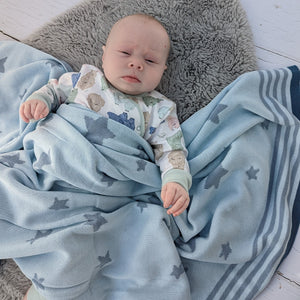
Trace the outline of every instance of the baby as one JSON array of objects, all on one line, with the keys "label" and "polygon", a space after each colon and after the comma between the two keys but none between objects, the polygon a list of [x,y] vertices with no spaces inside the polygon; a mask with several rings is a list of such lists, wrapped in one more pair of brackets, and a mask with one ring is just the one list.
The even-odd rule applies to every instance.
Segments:
[{"label": "baby", "polygon": [[32,94],[20,107],[20,116],[25,122],[42,119],[48,115],[50,111],[55,111],[61,103],[78,103],[87,107],[99,114],[115,120],[129,127],[149,142],[154,151],[156,164],[160,167],[162,175],[162,186],[161,197],[165,208],[168,208],[167,213],[178,217],[188,206],[190,201],[188,191],[191,184],[191,177],[188,164],[186,159],[187,153],[177,115],[175,103],[155,91],[166,68],[166,63],[170,47],[169,37],[164,27],[155,18],[141,14],[128,16],[118,21],[112,28],[106,43],[103,47],[102,66],[103,72],[95,66],[83,65],[78,73],[65,73],[57,80],[51,79],[48,84]]}]

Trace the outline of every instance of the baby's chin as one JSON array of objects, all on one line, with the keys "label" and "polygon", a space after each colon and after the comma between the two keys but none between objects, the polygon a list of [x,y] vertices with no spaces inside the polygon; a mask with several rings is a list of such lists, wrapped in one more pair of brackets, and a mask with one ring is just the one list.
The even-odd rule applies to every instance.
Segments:
[{"label": "baby's chin", "polygon": [[137,89],[131,88],[133,89],[128,88],[124,88],[119,86],[119,87],[112,85],[114,88],[123,93],[131,96],[136,96],[146,93],[151,92],[148,90],[141,89]]}]

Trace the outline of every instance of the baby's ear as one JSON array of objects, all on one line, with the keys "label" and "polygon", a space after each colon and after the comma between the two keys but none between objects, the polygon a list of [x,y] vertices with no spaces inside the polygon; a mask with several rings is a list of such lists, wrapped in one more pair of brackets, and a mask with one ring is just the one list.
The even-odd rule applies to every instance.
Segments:
[{"label": "baby's ear", "polygon": [[102,61],[103,63],[104,55],[106,47],[104,44],[102,47],[103,52],[102,57]]}]

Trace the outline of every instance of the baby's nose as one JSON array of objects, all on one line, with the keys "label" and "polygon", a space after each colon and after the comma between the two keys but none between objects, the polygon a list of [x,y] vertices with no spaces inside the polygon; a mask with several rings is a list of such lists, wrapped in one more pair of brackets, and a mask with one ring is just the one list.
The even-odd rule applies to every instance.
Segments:
[{"label": "baby's nose", "polygon": [[128,68],[134,68],[140,71],[144,70],[143,69],[143,65],[140,60],[133,60],[135,61],[131,61],[128,66],[130,67]]}]

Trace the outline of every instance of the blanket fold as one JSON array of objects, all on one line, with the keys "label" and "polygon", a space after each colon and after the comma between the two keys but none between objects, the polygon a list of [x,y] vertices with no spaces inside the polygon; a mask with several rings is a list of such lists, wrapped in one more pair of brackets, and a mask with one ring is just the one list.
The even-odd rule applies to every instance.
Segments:
[{"label": "blanket fold", "polygon": [[[224,89],[209,105],[197,112],[182,124],[193,181],[190,192],[191,202],[187,211],[175,218],[167,215],[160,198],[161,179],[159,169],[155,164],[152,150],[149,144],[127,127],[115,121],[106,119],[79,105],[63,105],[55,112],[37,123],[25,125],[18,117],[18,107],[30,92],[47,82],[50,77],[56,77],[68,70],[66,65],[46,54],[19,43],[0,43],[0,54],[4,70],[0,75],[0,204],[0,258],[14,258],[26,276],[31,279],[38,291],[48,299],[235,299],[253,299],[268,283],[284,254],[289,240],[292,224],[292,211],[300,179],[300,144],[298,112],[299,103],[299,71],[296,67],[246,73]],[[18,61],[12,60],[18,51]],[[25,80],[20,87],[21,77]]]}]

